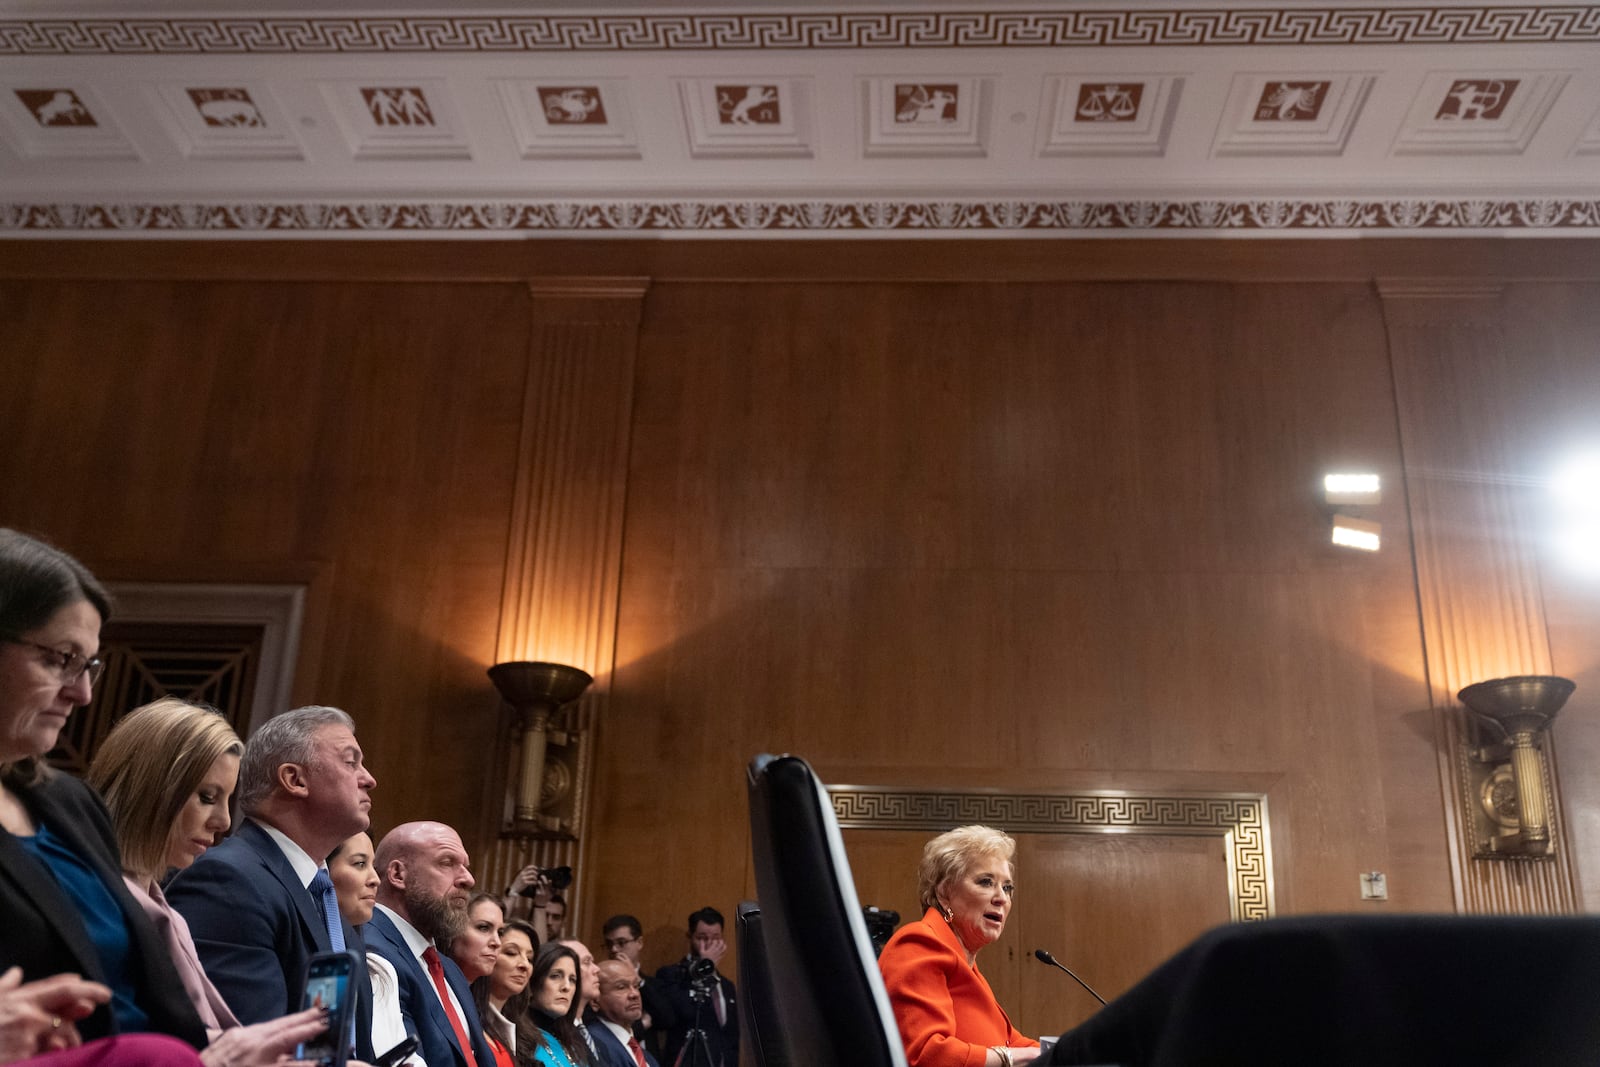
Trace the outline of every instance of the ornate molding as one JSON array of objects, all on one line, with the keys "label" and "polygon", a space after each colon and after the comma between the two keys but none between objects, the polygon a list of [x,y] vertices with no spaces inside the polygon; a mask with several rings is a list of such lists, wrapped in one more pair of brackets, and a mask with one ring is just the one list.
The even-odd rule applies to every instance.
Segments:
[{"label": "ornate molding", "polygon": [[1575,231],[1600,230],[1600,198],[1425,198],[1272,198],[1181,200],[777,200],[490,200],[47,203],[0,202],[0,235],[57,237],[67,235],[162,237],[281,235],[349,236],[508,235],[546,234],[573,235],[672,233],[721,236],[739,233],[786,234],[895,234],[980,235],[1026,232],[1053,234],[1115,233],[1224,234]]},{"label": "ornate molding", "polygon": [[1247,46],[1600,43],[1600,8],[1590,4],[1373,5],[1358,7],[1326,4],[1312,7],[1063,9],[1031,11],[777,12],[674,13],[462,14],[104,18],[17,18],[0,20],[0,55],[45,56],[142,55],[623,53],[701,51],[1048,48]]},{"label": "ornate molding", "polygon": [[847,829],[918,829],[943,830],[970,823],[986,823],[1013,833],[1102,833],[1217,837],[1222,839],[1228,867],[1230,912],[1235,922],[1270,918],[1275,910],[1266,795],[1249,793],[1150,793],[1120,790],[1091,790],[1054,794],[900,789],[888,787],[842,785],[827,787],[840,827]]}]

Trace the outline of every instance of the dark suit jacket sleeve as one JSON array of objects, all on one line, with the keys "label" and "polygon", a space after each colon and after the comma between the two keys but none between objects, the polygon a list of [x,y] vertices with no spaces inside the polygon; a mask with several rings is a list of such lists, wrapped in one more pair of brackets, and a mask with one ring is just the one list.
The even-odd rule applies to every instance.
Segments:
[{"label": "dark suit jacket sleeve", "polygon": [[310,956],[299,929],[300,919],[274,877],[263,867],[254,851],[236,835],[206,854],[178,876],[165,891],[169,901],[187,920],[205,972],[243,1024],[266,1022],[299,1009],[305,966]]},{"label": "dark suit jacket sleeve", "polygon": [[585,1018],[585,1023],[593,1040],[599,1057],[600,1067],[637,1067],[633,1057],[599,1017],[590,1011]]},{"label": "dark suit jacket sleeve", "polygon": [[[121,861],[108,813],[98,795],[80,780],[59,773],[22,792],[22,798],[38,822],[48,827],[96,870],[119,905],[133,950],[129,973],[153,1031],[173,1035],[199,1048],[206,1044],[205,1029],[188,998],[162,940],[121,879]],[[103,978],[98,955],[71,900],[9,834],[0,833],[0,970],[19,965],[29,981],[68,971],[96,979]],[[109,1009],[102,1007],[77,1025],[84,1037],[93,1038],[115,1032]]]}]

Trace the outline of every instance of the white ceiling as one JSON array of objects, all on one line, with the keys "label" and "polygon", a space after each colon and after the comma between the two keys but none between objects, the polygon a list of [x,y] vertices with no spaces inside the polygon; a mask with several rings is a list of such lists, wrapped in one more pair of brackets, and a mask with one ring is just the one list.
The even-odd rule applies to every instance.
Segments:
[{"label": "white ceiling", "polygon": [[1547,236],[1600,233],[1600,5],[1528,3],[1216,2],[931,3],[592,3],[479,6],[343,3],[266,15],[253,2],[65,4],[0,0],[0,237],[527,237],[550,233],[641,236],[1300,235],[1471,233]]}]

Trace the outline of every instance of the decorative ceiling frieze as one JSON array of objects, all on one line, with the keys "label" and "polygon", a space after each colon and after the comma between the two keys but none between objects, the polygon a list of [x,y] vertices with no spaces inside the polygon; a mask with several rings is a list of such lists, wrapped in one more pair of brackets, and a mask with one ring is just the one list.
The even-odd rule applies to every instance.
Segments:
[{"label": "decorative ceiling frieze", "polygon": [[310,236],[394,235],[524,238],[546,234],[815,236],[1370,235],[1483,232],[1547,236],[1594,233],[1600,168],[1600,3],[1251,3],[1120,0],[961,6],[893,0],[877,11],[848,0],[793,0],[781,10],[677,8],[672,0],[614,0],[439,10],[342,0],[311,14],[249,14],[245,0],[86,0],[78,11],[42,0],[0,0],[0,233],[23,237]]},{"label": "decorative ceiling frieze", "polygon": [[1086,48],[1237,46],[1508,44],[1600,43],[1600,8],[1590,4],[1328,5],[1300,7],[1142,6],[993,11],[978,8],[864,12],[851,11],[486,14],[263,16],[72,17],[0,19],[0,55],[170,55],[625,52],[734,51],[783,49]]},{"label": "decorative ceiling frieze", "polygon": [[1127,236],[1148,232],[1260,235],[1446,232],[1455,235],[1503,231],[1600,233],[1600,197],[1587,200],[1541,199],[1238,200],[1154,201],[828,201],[814,200],[541,202],[393,201],[276,203],[115,203],[20,204],[0,202],[0,231],[91,236],[401,236],[610,235],[805,236],[1070,234]]}]

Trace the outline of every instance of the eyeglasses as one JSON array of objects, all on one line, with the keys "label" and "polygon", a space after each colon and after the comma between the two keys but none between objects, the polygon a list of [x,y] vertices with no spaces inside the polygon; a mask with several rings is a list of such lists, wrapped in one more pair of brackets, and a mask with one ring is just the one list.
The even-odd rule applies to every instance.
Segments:
[{"label": "eyeglasses", "polygon": [[606,939],[604,942],[607,948],[614,951],[623,949],[628,945],[641,940],[639,937],[625,937],[627,938]]},{"label": "eyeglasses", "polygon": [[31,647],[45,654],[47,663],[57,671],[62,685],[70,685],[86,674],[91,686],[97,682],[105,669],[105,662],[98,657],[87,657],[75,651],[66,651],[11,636],[0,635],[0,640],[26,647]]}]

